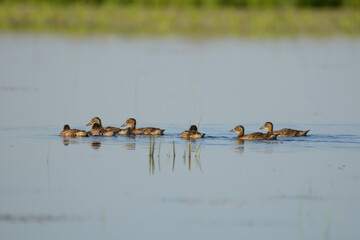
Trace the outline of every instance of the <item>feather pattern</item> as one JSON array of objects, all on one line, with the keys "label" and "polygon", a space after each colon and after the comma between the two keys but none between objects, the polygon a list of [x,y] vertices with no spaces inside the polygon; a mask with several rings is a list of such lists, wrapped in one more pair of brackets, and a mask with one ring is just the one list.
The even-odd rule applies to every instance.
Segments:
[{"label": "feather pattern", "polygon": [[126,122],[121,126],[129,126],[130,132],[130,133],[134,134],[145,135],[163,135],[163,131],[164,133],[165,129],[163,129],[151,127],[136,128],[136,121],[134,118],[130,118],[126,120]]},{"label": "feather pattern", "polygon": [[278,134],[276,133],[266,133],[256,132],[245,135],[244,132],[244,128],[242,125],[238,125],[233,129],[229,132],[234,132],[238,133],[238,135],[237,139],[252,140],[274,140],[277,138]]},{"label": "feather pattern", "polygon": [[273,124],[270,122],[266,122],[263,127],[259,128],[262,129],[266,129],[268,133],[277,133],[279,137],[297,137],[306,136],[310,129],[308,130],[302,131],[304,130],[299,130],[287,128],[282,129],[274,131],[273,130]]}]

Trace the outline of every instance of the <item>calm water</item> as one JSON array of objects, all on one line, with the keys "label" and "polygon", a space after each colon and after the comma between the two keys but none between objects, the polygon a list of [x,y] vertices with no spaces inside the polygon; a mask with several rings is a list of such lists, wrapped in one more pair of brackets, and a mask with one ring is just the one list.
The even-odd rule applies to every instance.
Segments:
[{"label": "calm water", "polygon": [[[70,38],[54,36],[0,35],[0,239],[154,239],[354,239],[358,238],[360,188],[360,112],[356,104],[360,101],[358,76],[360,76],[360,39],[225,39],[221,40],[137,39],[94,37],[88,38]],[[154,157],[149,157],[150,137],[92,137],[80,139],[62,139],[58,134],[66,122],[73,128],[88,129],[84,126],[94,116],[102,117],[104,125],[120,126],[129,117],[137,118],[139,126],[155,126],[166,128],[165,135],[155,138]],[[273,121],[276,129],[287,127],[310,130],[309,136],[301,138],[282,138],[276,141],[237,141],[234,133],[227,132],[237,124],[243,124],[247,133],[258,131],[265,121]],[[203,140],[188,142],[178,137],[180,131],[200,122],[199,130],[207,134]]]}]

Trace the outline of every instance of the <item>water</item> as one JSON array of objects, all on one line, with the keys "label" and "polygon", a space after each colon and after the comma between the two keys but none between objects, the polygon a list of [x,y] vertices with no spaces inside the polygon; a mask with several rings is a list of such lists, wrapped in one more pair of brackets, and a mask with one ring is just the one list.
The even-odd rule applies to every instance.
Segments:
[{"label": "water", "polygon": [[360,86],[358,79],[360,72],[360,40],[337,38],[329,39],[265,39],[261,40],[251,39],[198,40],[102,38],[70,38],[50,36],[16,35],[0,35],[0,76],[1,82],[0,109],[7,112],[2,115],[1,124],[10,125],[62,125],[66,122],[73,125],[82,126],[95,116],[101,117],[105,124],[121,124],[130,116],[136,118],[140,124],[177,123],[187,127],[189,123],[227,123],[235,125],[241,123],[262,123],[268,121],[276,123],[303,123],[312,124],[317,123],[356,124],[360,123],[360,111],[353,106],[360,98],[357,90]]},{"label": "water", "polygon": [[[359,86],[359,39],[288,39],[268,40],[233,39],[200,41],[173,39],[73,38],[49,36],[17,35],[0,35],[0,222],[0,239],[62,239],[66,238],[87,239],[139,239],[143,238],[174,239],[195,238],[220,239],[358,239],[360,166],[358,159],[360,151],[360,114],[355,103],[360,100],[356,90]],[[58,134],[66,122],[73,128],[88,129],[84,126],[94,116],[102,117],[104,125],[120,126],[129,117],[137,118],[139,126],[156,126],[166,129],[165,135],[155,138],[154,157],[149,157],[150,138],[141,136],[131,138],[124,136],[102,138],[62,139]],[[230,131],[235,125],[244,124],[246,133],[258,131],[265,121],[273,121],[276,129],[287,127],[310,130],[309,136],[300,138],[284,138],[274,141],[238,141]],[[192,142],[185,141],[178,136],[181,131],[200,122],[199,131],[207,133],[206,138]]]}]

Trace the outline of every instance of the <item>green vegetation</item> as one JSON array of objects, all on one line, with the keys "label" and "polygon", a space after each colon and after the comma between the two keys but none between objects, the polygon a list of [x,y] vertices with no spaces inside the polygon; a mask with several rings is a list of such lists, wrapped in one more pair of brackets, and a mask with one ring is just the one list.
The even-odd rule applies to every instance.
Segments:
[{"label": "green vegetation", "polygon": [[45,3],[68,4],[72,4],[76,3],[100,5],[106,4],[129,5],[134,5],[158,7],[166,7],[170,6],[183,7],[225,7],[250,8],[254,7],[258,8],[267,7],[345,7],[343,6],[360,7],[360,0],[0,0],[0,3],[3,2],[30,3]]},{"label": "green vegetation", "polygon": [[[17,0],[10,2],[0,3],[0,31],[60,32],[77,34],[102,33],[109,33],[133,35],[174,35],[197,36],[269,36],[284,35],[288,36],[299,35],[313,35],[324,36],[340,34],[347,35],[360,35],[360,9],[355,7],[327,8],[295,8],[291,7],[281,8],[245,8],[223,7],[185,7],[165,6],[157,7],[132,4],[128,5],[100,4],[107,1],[82,0],[78,2],[97,2],[101,5],[80,3],[72,4],[50,4],[43,0],[27,0],[34,3],[22,3],[26,0]],[[264,2],[263,0],[211,1],[209,2]],[[169,2],[169,0],[137,1],[128,0],[127,2]],[[336,0],[332,2],[351,3],[355,4],[359,1],[342,0]],[[275,3],[286,2],[279,0],[266,0]],[[196,0],[184,0],[184,2],[194,3]],[[57,0],[57,2],[71,2],[66,0]],[[294,0],[287,0],[287,2],[299,2]],[[126,2],[113,0],[113,2]],[[199,0],[195,2],[206,2]],[[183,2],[174,0],[174,2]]]}]

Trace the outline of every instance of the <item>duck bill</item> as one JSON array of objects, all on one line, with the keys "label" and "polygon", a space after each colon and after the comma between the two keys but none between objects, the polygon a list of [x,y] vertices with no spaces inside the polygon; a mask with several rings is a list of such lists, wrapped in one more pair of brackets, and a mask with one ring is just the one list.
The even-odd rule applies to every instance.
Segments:
[{"label": "duck bill", "polygon": [[235,132],[235,130],[233,129],[228,132]]},{"label": "duck bill", "polygon": [[125,123],[122,125],[120,126],[123,127],[127,126],[127,124]]},{"label": "duck bill", "polygon": [[90,121],[88,124],[85,125],[88,126],[92,125]]},{"label": "duck bill", "polygon": [[264,126],[263,126],[259,129],[264,129]]}]

